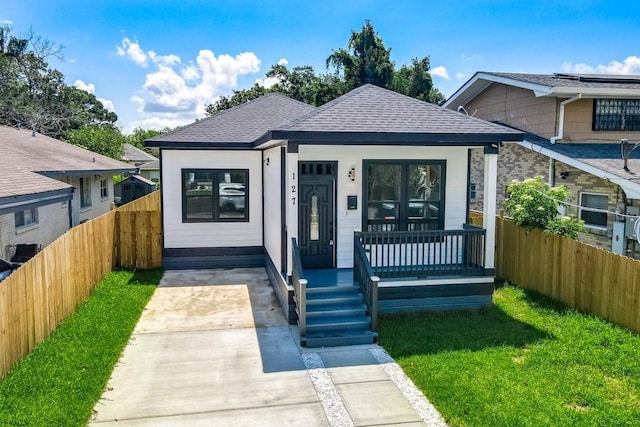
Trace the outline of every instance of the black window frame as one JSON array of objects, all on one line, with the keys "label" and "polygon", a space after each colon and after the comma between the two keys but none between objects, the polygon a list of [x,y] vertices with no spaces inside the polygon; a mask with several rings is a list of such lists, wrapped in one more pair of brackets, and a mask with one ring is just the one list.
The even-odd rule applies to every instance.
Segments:
[{"label": "black window frame", "polygon": [[[229,222],[233,223],[250,221],[249,190],[249,169],[220,169],[198,168],[182,168],[181,173],[182,223],[222,223]],[[210,173],[212,176],[212,183],[211,208],[212,218],[187,218],[186,182],[189,173]],[[241,218],[220,218],[220,210],[219,202],[220,204],[219,184],[222,183],[219,179],[220,174],[226,173],[235,174],[242,173],[245,175],[244,192],[244,209],[245,215]]]},{"label": "black window frame", "polygon": [[593,106],[592,131],[640,131],[640,99],[593,98]]},{"label": "black window frame", "polygon": [[[409,175],[408,170],[411,165],[422,166],[431,165],[440,167],[440,196],[437,220],[434,226],[428,226],[422,230],[443,230],[445,221],[446,193],[446,160],[418,159],[399,159],[397,160],[363,160],[362,194],[363,194],[362,225],[363,231],[378,231],[383,232],[386,230],[379,230],[371,229],[369,225],[378,224],[396,224],[393,230],[388,231],[420,231],[420,229],[410,229],[409,224],[431,224],[435,221],[421,220],[411,220],[409,216],[410,207],[409,188]],[[398,212],[394,220],[375,220],[375,222],[370,222],[368,213],[369,205],[369,165],[399,165],[401,169],[400,200],[399,198]]]}]

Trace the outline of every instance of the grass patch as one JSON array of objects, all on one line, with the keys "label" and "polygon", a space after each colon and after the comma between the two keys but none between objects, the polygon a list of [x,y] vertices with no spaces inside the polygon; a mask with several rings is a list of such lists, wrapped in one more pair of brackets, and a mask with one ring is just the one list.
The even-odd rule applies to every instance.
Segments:
[{"label": "grass patch", "polygon": [[419,313],[381,316],[380,342],[452,426],[637,426],[640,418],[640,336],[591,316],[576,312],[539,295],[509,285],[496,290],[493,307],[476,312]]},{"label": "grass patch", "polygon": [[80,305],[75,313],[60,324],[53,334],[37,346],[32,353],[16,364],[0,383],[0,424],[15,426],[73,426],[86,425],[91,415],[93,407],[100,397],[111,373],[141,314],[162,276],[161,269],[140,272],[120,271],[109,274],[95,289],[87,301]]}]

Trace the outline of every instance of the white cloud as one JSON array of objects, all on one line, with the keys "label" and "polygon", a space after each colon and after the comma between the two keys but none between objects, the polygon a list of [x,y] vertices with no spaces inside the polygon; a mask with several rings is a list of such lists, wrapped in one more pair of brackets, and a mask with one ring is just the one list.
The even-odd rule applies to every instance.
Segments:
[{"label": "white cloud", "polygon": [[577,73],[588,74],[594,72],[594,68],[589,65],[584,63],[580,63],[574,64],[570,62],[564,62],[561,67],[564,72],[573,73]]},{"label": "white cloud", "polygon": [[288,65],[288,60],[286,58],[282,58],[278,61],[278,65],[280,65],[284,66]]},{"label": "white cloud", "polygon": [[562,64],[562,70],[565,72],[570,72],[587,74],[596,72],[600,73],[625,75],[634,74],[640,74],[640,57],[636,56],[629,56],[622,61],[622,62],[614,60],[605,65],[602,64],[594,66],[584,63],[580,63],[574,64],[570,62],[566,62]]},{"label": "white cloud", "polygon": [[255,80],[257,84],[266,88],[270,88],[281,81],[278,77],[268,77],[264,79],[259,78]]},{"label": "white cloud", "polygon": [[122,57],[127,57],[131,60],[138,65],[145,67],[147,66],[147,55],[140,46],[136,40],[132,42],[129,38],[124,38],[119,46],[116,47],[118,55]]},{"label": "white cloud", "polygon": [[468,54],[462,53],[460,56],[461,59],[467,61],[472,62],[479,61],[481,58],[482,57],[478,54]]},{"label": "white cloud", "polygon": [[437,76],[448,80],[450,78],[448,74],[447,68],[443,66],[438,66],[436,67],[431,69],[430,72],[431,75]]},{"label": "white cloud", "polygon": [[182,125],[204,116],[206,105],[212,103],[221,95],[229,93],[231,89],[237,88],[239,78],[259,71],[261,62],[253,52],[246,52],[235,55],[222,54],[216,55],[212,50],[202,49],[195,59],[184,61],[176,54],[161,55],[152,50],[145,51],[141,49],[140,44],[124,38],[118,49],[118,54],[129,59],[139,65],[151,68],[146,75],[143,85],[130,99],[136,104],[140,119],[124,127],[137,126],[148,128],[152,126],[157,129]]},{"label": "white cloud", "polygon": [[466,70],[463,72],[457,72],[456,75],[456,79],[459,80],[467,79],[468,78],[470,74],[470,70]]},{"label": "white cloud", "polygon": [[95,94],[95,85],[92,83],[86,83],[81,80],[76,80],[73,85],[74,86],[79,89],[83,90],[91,94]]},{"label": "white cloud", "polygon": [[115,107],[112,101],[107,99],[101,98],[97,98],[97,100],[101,102],[105,108],[106,109],[112,112],[116,112]]},{"label": "white cloud", "polygon": [[6,19],[0,19],[0,25],[6,25],[10,26],[13,25],[13,21]]}]

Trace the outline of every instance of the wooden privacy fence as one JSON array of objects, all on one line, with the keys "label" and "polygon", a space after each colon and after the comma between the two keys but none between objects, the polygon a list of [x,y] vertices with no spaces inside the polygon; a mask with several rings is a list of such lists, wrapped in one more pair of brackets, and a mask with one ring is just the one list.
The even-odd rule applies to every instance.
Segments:
[{"label": "wooden privacy fence", "polygon": [[[79,304],[87,298],[97,283],[116,266],[146,268],[161,266],[161,249],[159,195],[157,191],[126,206],[126,210],[119,208],[69,230],[31,259],[0,284],[0,379],[14,363],[33,350],[35,345],[50,335],[60,322],[73,313]],[[138,212],[134,208],[139,201],[139,208],[147,210]]]},{"label": "wooden privacy fence", "polygon": [[549,234],[537,229],[528,231],[514,224],[510,219],[497,218],[496,253],[496,275],[526,289],[530,289],[553,298],[581,311],[587,312],[640,333],[640,261],[629,258],[561,236]]}]

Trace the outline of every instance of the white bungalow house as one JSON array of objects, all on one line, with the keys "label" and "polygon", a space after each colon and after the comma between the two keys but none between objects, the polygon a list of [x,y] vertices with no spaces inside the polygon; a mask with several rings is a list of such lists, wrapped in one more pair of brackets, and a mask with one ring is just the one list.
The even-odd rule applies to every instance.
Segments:
[{"label": "white bungalow house", "polygon": [[134,173],[136,168],[127,164],[35,132],[31,130],[0,126],[0,257],[8,260],[15,256],[18,245],[41,248],[49,244],[69,229],[84,221],[92,219],[110,210],[113,199],[113,176],[125,173]]},{"label": "white bungalow house", "polygon": [[[163,257],[165,268],[265,266],[286,315],[300,326],[302,344],[310,346],[371,342],[375,337],[377,311],[476,308],[491,304],[493,293],[497,150],[503,141],[522,140],[522,132],[473,118],[372,85],[364,85],[325,105],[316,108],[274,93],[146,141],[148,146],[160,148],[163,222]],[[485,223],[483,229],[467,226],[470,149],[484,147],[485,167]]]}]

